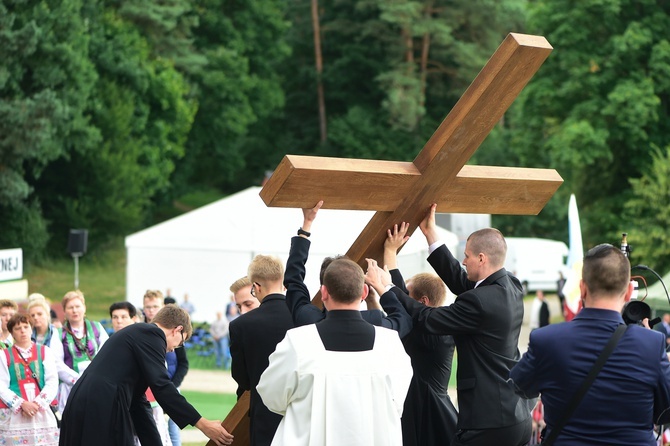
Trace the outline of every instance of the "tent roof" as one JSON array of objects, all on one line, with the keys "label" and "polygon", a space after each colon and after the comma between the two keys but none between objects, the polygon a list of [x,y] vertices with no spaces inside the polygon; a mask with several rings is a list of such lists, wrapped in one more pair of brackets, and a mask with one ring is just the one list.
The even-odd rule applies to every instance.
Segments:
[{"label": "tent roof", "polygon": [[[267,207],[260,197],[260,187],[251,187],[244,190],[187,213],[126,237],[125,244],[127,248],[145,248],[232,251],[262,253],[288,251],[287,240],[295,234],[302,221],[301,209]],[[374,211],[334,210],[325,209],[320,211],[312,226],[313,234],[310,238],[318,251],[332,255],[346,252],[373,215]],[[418,235],[411,238],[403,249],[403,254],[426,250],[426,241],[417,230]],[[457,246],[458,240],[456,235],[442,228],[437,227],[441,238],[448,246]],[[268,230],[268,221],[272,222],[272,230]]]}]

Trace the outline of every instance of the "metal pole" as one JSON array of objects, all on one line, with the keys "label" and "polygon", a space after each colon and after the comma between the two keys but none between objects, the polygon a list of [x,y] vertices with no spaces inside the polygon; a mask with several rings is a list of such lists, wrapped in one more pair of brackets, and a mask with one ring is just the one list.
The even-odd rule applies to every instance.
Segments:
[{"label": "metal pole", "polygon": [[79,256],[77,255],[73,255],[74,262],[75,266],[74,275],[74,289],[77,290],[79,289],[79,273],[78,260]]}]

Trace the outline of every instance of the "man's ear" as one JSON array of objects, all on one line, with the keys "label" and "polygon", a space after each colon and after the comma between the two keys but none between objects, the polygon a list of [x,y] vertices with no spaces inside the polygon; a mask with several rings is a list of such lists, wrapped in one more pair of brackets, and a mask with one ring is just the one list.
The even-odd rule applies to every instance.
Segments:
[{"label": "man's ear", "polygon": [[584,300],[585,297],[588,289],[583,279],[581,279],[580,282],[580,296],[581,300]]},{"label": "man's ear", "polygon": [[629,302],[631,299],[632,295],[634,291],[634,286],[632,282],[633,281],[629,282],[627,289],[624,296],[624,302]]},{"label": "man's ear", "polygon": [[321,285],[321,289],[320,287],[321,293],[321,298],[322,302],[325,301],[329,300],[330,297],[327,288],[326,289],[325,285]]},{"label": "man's ear", "polygon": [[427,296],[422,296],[419,300],[419,302],[427,306],[429,306],[430,301],[429,300]]},{"label": "man's ear", "polygon": [[363,301],[368,297],[369,293],[369,287],[368,285],[364,283],[363,286],[363,290],[361,298],[361,301]]}]

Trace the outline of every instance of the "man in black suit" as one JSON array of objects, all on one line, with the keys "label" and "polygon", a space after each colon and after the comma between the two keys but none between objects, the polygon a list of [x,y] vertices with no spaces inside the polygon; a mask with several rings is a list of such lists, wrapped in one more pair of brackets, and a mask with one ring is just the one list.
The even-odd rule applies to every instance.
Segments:
[{"label": "man in black suit", "polygon": [[[304,282],[306,271],[305,267],[311,243],[308,238],[311,234],[311,226],[324,201],[320,201],[313,208],[303,209],[303,224],[297,235],[291,238],[291,246],[284,279],[284,285],[286,289],[286,302],[291,313],[295,327],[316,323],[326,318],[326,309],[322,310],[311,304],[311,296]],[[362,311],[361,315],[364,320],[374,325],[396,330],[401,338],[407,335],[412,327],[411,318],[399,302],[394,293],[389,292],[380,294],[379,304],[387,312],[386,316],[378,309]],[[325,271],[332,261],[342,257],[327,257],[321,265],[320,280],[322,285]]]},{"label": "man in black suit", "polygon": [[506,241],[498,230],[490,228],[477,231],[469,236],[465,249],[464,269],[439,239],[435,226],[435,203],[419,226],[430,246],[428,261],[457,298],[453,304],[446,307],[434,308],[423,305],[408,297],[397,286],[393,290],[412,317],[414,324],[429,333],[453,335],[458,353],[457,383],[459,412],[457,433],[452,442],[453,446],[477,446],[481,445],[512,446],[524,445],[529,441],[531,430],[531,401],[519,398],[507,383],[510,369],[519,361],[518,340],[523,318],[523,295],[521,283],[503,268],[506,254]]},{"label": "man in black suit", "polygon": [[232,321],[229,327],[230,347],[232,359],[231,372],[232,376],[238,384],[238,398],[246,390],[250,390],[250,446],[267,446],[271,443],[277,427],[282,417],[269,411],[262,401],[256,389],[261,375],[268,365],[268,358],[289,329],[293,327],[292,319],[284,298],[282,281],[284,270],[282,262],[278,258],[271,256],[257,255],[248,267],[248,276],[252,284],[251,292],[261,303],[258,308]]},{"label": "man in black suit", "polygon": [[204,419],[179,393],[169,378],[165,363],[166,352],[183,346],[184,341],[191,337],[192,329],[190,319],[185,311],[175,306],[167,306],[156,314],[151,324],[143,323],[133,324],[112,335],[73,387],[62,420],[59,445],[64,446],[131,446],[135,444],[133,436],[134,430],[143,446],[161,446],[162,442],[145,395],[146,389],[150,387],[156,399],[170,417],[182,428],[188,424],[197,427],[218,445],[232,444],[233,438],[217,421]]}]

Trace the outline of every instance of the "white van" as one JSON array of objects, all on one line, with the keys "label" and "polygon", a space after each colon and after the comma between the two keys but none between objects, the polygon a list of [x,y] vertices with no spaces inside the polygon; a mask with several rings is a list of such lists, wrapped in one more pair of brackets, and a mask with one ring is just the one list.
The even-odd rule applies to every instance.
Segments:
[{"label": "white van", "polygon": [[518,278],[524,287],[525,292],[541,290],[555,293],[560,271],[566,277],[567,268],[565,264],[568,253],[568,246],[563,242],[549,239],[506,237],[507,249],[506,261],[504,267]]}]

